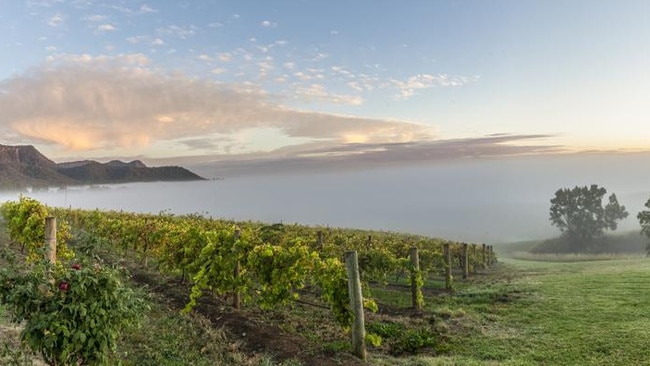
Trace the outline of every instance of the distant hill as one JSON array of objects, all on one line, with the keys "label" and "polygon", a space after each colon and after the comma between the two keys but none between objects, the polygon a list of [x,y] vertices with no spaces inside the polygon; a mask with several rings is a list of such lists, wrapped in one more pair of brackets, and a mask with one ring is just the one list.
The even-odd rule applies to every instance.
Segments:
[{"label": "distant hill", "polygon": [[62,163],[58,164],[47,158],[31,145],[15,146],[0,145],[0,188],[6,189],[21,188],[30,186],[35,187],[95,184],[161,181],[180,181],[203,180],[203,178],[184,168],[176,166],[156,167],[148,167],[140,161],[136,160],[128,163],[115,160],[105,163],[88,160]]}]

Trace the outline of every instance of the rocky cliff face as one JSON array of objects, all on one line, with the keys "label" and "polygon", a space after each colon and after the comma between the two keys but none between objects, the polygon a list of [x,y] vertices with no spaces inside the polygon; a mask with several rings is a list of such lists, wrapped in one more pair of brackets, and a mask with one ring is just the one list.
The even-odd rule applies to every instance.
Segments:
[{"label": "rocky cliff face", "polygon": [[152,181],[179,181],[202,180],[203,178],[181,167],[148,167],[138,160],[127,163],[115,160],[107,163],[101,163],[90,160],[57,164],[43,155],[34,147],[29,145],[17,146],[0,145],[0,188],[8,189],[32,186],[41,187],[86,184],[101,184]]},{"label": "rocky cliff face", "polygon": [[27,186],[43,186],[52,185],[57,186],[70,184],[74,184],[73,180],[59,173],[57,168],[57,164],[47,158],[32,146],[12,146],[0,145],[0,187],[7,188],[19,188]]}]

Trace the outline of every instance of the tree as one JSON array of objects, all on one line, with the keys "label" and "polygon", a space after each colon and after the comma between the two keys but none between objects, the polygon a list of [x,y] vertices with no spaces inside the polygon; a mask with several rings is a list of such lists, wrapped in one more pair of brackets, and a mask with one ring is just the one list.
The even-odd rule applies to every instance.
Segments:
[{"label": "tree", "polygon": [[[640,223],[641,227],[641,233],[645,235],[650,239],[650,211],[646,210],[638,213],[637,217]],[[650,241],[646,245],[646,251],[650,257]],[[650,198],[645,204],[646,207],[650,209]]]},{"label": "tree", "polygon": [[606,189],[594,184],[589,186],[560,189],[555,192],[555,197],[551,199],[550,217],[551,223],[559,228],[571,247],[576,250],[583,250],[593,243],[594,239],[601,236],[608,230],[616,230],[618,222],[629,215],[624,206],[620,205],[615,194],[610,195],[607,205],[603,206],[603,197],[607,193]]}]

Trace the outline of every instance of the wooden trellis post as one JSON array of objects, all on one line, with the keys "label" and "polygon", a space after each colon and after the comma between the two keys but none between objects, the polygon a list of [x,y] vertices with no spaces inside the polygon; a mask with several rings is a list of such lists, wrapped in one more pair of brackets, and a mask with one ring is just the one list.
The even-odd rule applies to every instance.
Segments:
[{"label": "wooden trellis post", "polygon": [[445,263],[445,288],[447,289],[451,289],[452,287],[452,272],[451,255],[450,244],[446,243],[443,246],[443,251]]},{"label": "wooden trellis post", "polygon": [[318,230],[317,235],[317,245],[320,251],[321,250],[323,249],[323,234],[322,230]]},{"label": "wooden trellis post", "polygon": [[[240,309],[241,305],[241,296],[240,292],[236,289],[235,288],[233,295],[233,307],[238,310]],[[239,259],[235,264],[234,270],[233,271],[233,275],[236,282],[238,278],[239,278],[241,269]],[[234,233],[234,241],[236,242],[240,237],[241,233],[240,229],[237,228]]]},{"label": "wooden trellis post", "polygon": [[55,264],[57,255],[57,229],[56,218],[50,216],[45,219],[45,238],[46,258],[50,263]]},{"label": "wooden trellis post", "polygon": [[412,307],[417,310],[420,310],[422,306],[420,299],[422,298],[421,290],[418,285],[416,279],[416,272],[419,272],[420,267],[419,264],[419,256],[417,247],[410,247],[410,261],[414,268],[415,272],[411,276],[411,281],[412,303]]},{"label": "wooden trellis post", "polygon": [[467,243],[463,243],[462,246],[462,251],[463,279],[467,279],[469,275],[469,247]]},{"label": "wooden trellis post", "polygon": [[477,244],[472,244],[472,257],[474,261],[473,272],[474,273],[478,272],[477,271],[478,266],[477,259],[478,261],[477,252]]},{"label": "wooden trellis post", "polygon": [[482,266],[483,268],[487,268],[487,248],[486,244],[482,244]]},{"label": "wooden trellis post", "polygon": [[363,308],[363,301],[360,277],[359,274],[357,251],[349,251],[345,253],[345,261],[348,278],[348,284],[351,308],[354,315],[354,319],[351,330],[351,340],[353,353],[358,357],[365,361],[367,355],[365,341],[365,324]]}]

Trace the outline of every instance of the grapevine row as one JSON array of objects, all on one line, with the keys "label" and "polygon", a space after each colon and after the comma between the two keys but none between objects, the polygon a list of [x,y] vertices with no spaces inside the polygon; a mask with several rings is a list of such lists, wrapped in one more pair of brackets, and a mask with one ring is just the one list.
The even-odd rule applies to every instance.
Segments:
[{"label": "grapevine row", "polygon": [[[383,232],[276,224],[269,225],[253,222],[237,222],[207,218],[199,215],[139,214],[111,211],[46,208],[48,212],[70,227],[74,232],[85,233],[88,239],[105,241],[116,250],[138,254],[145,265],[149,258],[154,259],[161,270],[190,280],[192,285],[190,299],[185,310],[190,311],[205,291],[234,297],[236,305],[253,302],[264,309],[289,303],[299,298],[301,290],[308,286],[318,289],[321,296],[330,306],[337,322],[348,328],[353,318],[349,303],[347,274],[342,261],[344,251],[353,250],[358,251],[359,265],[362,280],[386,283],[405,276],[420,289],[423,276],[430,274],[442,274],[447,265],[460,267],[463,256],[461,244],[426,237]],[[19,224],[29,223],[29,214],[15,215],[28,207],[39,206],[33,200],[22,197],[19,203],[8,203],[3,206],[3,217],[16,221],[9,225],[10,231],[22,232]],[[479,250],[469,250],[468,266],[473,270],[483,265],[485,261]],[[419,248],[419,266],[414,266],[408,257],[412,247]],[[446,243],[451,249],[452,263],[447,264],[443,255],[443,247]],[[369,299],[366,304],[370,309],[377,306]]]}]

